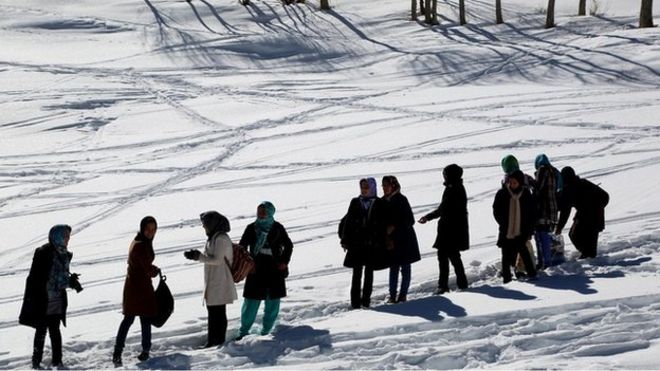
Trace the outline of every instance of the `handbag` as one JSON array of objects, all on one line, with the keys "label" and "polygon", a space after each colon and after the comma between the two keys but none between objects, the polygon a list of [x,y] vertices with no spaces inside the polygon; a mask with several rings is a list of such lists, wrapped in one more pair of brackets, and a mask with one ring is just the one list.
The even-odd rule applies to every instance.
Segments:
[{"label": "handbag", "polygon": [[155,316],[151,317],[151,324],[158,328],[162,327],[166,322],[173,312],[174,308],[174,299],[170,290],[166,282],[167,277],[163,276],[161,272],[159,272],[160,280],[157,288],[155,292],[157,308],[157,312]]}]

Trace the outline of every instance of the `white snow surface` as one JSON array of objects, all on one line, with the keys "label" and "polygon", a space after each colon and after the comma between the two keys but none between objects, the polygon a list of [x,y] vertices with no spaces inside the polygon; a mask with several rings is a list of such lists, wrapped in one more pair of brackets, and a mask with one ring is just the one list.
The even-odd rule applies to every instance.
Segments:
[{"label": "white snow surface", "polygon": [[[69,294],[68,326],[63,330],[65,365],[75,369],[111,368],[110,356],[119,324],[127,248],[143,215],[153,215],[159,220],[155,262],[167,276],[176,300],[175,312],[164,327],[153,331],[152,359],[139,363],[140,325],[132,327],[124,356],[124,368],[159,369],[476,369],[660,369],[660,30],[636,28],[640,0],[591,0],[587,6],[597,14],[577,18],[577,1],[557,0],[556,28],[544,29],[545,0],[503,0],[505,24],[494,25],[494,1],[467,1],[469,25],[457,25],[457,0],[439,0],[440,25],[431,27],[409,20],[409,0],[330,0],[333,10],[322,12],[317,1],[285,6],[278,0],[253,0],[246,6],[230,0],[110,0],[0,0],[0,353],[0,369],[29,368],[34,330],[17,324],[25,282],[35,248],[46,242],[49,227],[60,222],[72,225],[72,271],[79,272],[85,291]],[[435,222],[416,226],[423,258],[414,267],[408,303],[386,305],[388,272],[376,271],[372,309],[349,310],[350,269],[345,268],[335,229],[362,177],[396,174],[418,218],[438,205],[442,191],[441,169],[452,162],[462,165],[469,199],[471,249],[463,254],[471,288],[434,297],[438,271],[434,249]],[[579,174],[601,185],[611,196],[597,258],[580,260],[569,242],[567,263],[543,271],[538,281],[501,283],[492,201],[501,181],[500,158],[510,153],[519,158],[523,170],[533,174],[533,157],[545,152],[557,168],[572,165]],[[198,215],[215,208],[232,221],[231,237],[237,241],[261,200],[272,201],[295,246],[278,325],[270,336],[259,336],[259,317],[250,336],[215,349],[199,349],[206,339],[206,309],[201,298],[202,266],[183,259],[183,250],[203,247],[205,239]],[[236,336],[243,298],[228,306],[228,340]],[[44,365],[51,359],[48,339]]]}]

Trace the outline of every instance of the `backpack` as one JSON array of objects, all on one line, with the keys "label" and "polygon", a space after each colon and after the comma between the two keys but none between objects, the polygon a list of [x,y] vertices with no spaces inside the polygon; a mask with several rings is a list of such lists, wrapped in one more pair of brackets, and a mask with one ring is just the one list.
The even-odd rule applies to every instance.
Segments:
[{"label": "backpack", "polygon": [[256,268],[256,264],[254,260],[247,250],[247,249],[238,244],[232,244],[233,252],[233,262],[230,264],[227,258],[225,257],[225,261],[231,272],[234,282],[238,283],[247,277],[247,275],[254,272]]}]

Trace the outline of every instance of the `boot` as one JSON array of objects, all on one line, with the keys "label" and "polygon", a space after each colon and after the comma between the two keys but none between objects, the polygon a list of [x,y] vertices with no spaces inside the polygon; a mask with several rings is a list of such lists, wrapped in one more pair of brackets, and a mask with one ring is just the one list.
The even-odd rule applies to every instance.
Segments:
[{"label": "boot", "polygon": [[34,347],[33,349],[32,362],[32,368],[35,369],[41,369],[41,364],[43,353],[43,348],[39,349],[38,347]]},{"label": "boot", "polygon": [[148,360],[150,356],[148,351],[143,351],[137,356],[138,360],[143,361],[144,361]]},{"label": "boot", "polygon": [[112,357],[112,361],[115,367],[121,367],[122,365],[122,349],[115,346],[114,351]]}]

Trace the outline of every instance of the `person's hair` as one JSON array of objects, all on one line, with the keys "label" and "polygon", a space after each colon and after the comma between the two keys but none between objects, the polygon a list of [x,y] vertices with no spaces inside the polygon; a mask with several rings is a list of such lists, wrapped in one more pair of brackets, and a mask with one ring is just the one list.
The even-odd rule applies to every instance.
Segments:
[{"label": "person's hair", "polygon": [[140,232],[143,234],[148,224],[152,224],[153,223],[156,227],[157,228],[158,227],[156,219],[152,216],[146,216],[141,220],[140,225]]},{"label": "person's hair", "polygon": [[383,176],[382,182],[383,184],[387,184],[391,186],[392,187],[394,191],[399,190],[401,188],[397,178],[393,175]]}]

